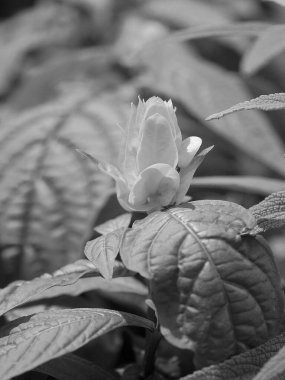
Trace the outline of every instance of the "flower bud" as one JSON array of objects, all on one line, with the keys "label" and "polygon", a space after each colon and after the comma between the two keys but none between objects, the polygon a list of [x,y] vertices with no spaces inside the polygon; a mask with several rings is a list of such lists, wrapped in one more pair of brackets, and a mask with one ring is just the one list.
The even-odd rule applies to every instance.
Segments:
[{"label": "flower bud", "polygon": [[[182,141],[182,137],[171,100],[167,102],[158,97],[152,97],[145,102],[140,100],[137,108],[132,104],[131,112],[126,131],[126,135],[122,144],[120,155],[117,166],[101,162],[99,168],[114,178],[116,182],[117,197],[122,207],[129,211],[137,211],[148,212],[159,210],[164,207],[182,203],[184,200],[194,174],[208,152],[212,147],[206,149],[196,156],[202,142],[200,138],[195,136],[189,137]],[[180,169],[179,174],[176,167]]]}]

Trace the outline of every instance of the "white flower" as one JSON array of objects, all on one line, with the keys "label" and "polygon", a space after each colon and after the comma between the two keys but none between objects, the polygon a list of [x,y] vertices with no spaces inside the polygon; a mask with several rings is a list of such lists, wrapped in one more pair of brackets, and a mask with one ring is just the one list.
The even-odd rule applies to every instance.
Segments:
[{"label": "white flower", "polygon": [[201,138],[194,136],[187,138],[183,141],[171,99],[167,102],[158,97],[152,97],[145,102],[140,100],[137,108],[132,104],[131,113],[117,166],[100,161],[99,168],[114,178],[116,182],[117,197],[122,207],[129,211],[141,211],[148,212],[158,210],[166,206],[182,203],[190,185],[193,175],[205,156],[212,147],[204,150],[199,155],[195,156],[200,147],[202,142]]}]

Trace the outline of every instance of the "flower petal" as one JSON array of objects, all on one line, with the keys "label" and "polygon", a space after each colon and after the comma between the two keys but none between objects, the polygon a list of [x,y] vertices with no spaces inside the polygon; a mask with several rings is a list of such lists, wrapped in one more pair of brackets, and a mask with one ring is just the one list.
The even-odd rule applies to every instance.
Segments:
[{"label": "flower petal", "polygon": [[129,199],[129,203],[138,211],[144,211],[157,210],[172,203],[175,195],[179,187],[180,180],[178,172],[170,166],[166,164],[157,164],[149,167],[142,171],[137,181],[130,192]]},{"label": "flower petal", "polygon": [[177,193],[175,199],[175,204],[179,204],[183,202],[185,196],[189,188],[195,172],[200,165],[204,159],[206,155],[213,147],[212,145],[211,147],[204,149],[198,156],[194,157],[194,158],[186,168],[182,168],[182,169],[179,174],[180,174],[180,185]]},{"label": "flower petal", "polygon": [[178,153],[174,139],[171,131],[171,127],[167,119],[163,116],[159,114],[154,114],[146,120],[141,131],[141,139],[137,155],[137,164],[139,172],[152,165],[159,163],[167,164],[175,168],[178,161]]},{"label": "flower petal", "polygon": [[178,166],[181,168],[187,167],[190,163],[196,154],[200,147],[202,143],[202,139],[196,136],[192,136],[187,138],[182,142],[179,152]]},{"label": "flower petal", "polygon": [[177,149],[179,149],[182,141],[182,137],[180,129],[178,125],[174,107],[171,100],[167,102],[158,97],[150,97],[145,104],[145,113],[143,118],[146,119],[151,116],[157,113],[165,117],[169,122],[171,127],[171,131],[174,139],[176,143]]}]

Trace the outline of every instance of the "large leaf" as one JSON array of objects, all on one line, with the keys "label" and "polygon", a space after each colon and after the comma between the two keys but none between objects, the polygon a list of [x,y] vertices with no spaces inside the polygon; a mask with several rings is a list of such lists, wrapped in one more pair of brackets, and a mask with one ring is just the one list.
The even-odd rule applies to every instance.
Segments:
[{"label": "large leaf", "polygon": [[257,221],[257,226],[253,229],[252,233],[260,233],[265,232],[272,229],[278,228],[285,225],[285,191],[279,191],[281,192],[274,193],[270,195],[264,200],[258,204],[250,208],[250,212],[251,211],[255,217]]},{"label": "large leaf", "polygon": [[285,168],[282,157],[284,150],[283,145],[264,115],[256,112],[234,114],[226,120],[214,121],[205,124],[204,118],[208,115],[242,100],[251,97],[245,85],[239,77],[195,56],[186,46],[175,43],[162,43],[154,49],[149,48],[142,51],[140,55],[140,63],[144,63],[147,71],[141,79],[141,85],[153,92],[169,96],[178,101],[193,115],[199,119],[208,128],[214,133],[221,137],[242,152],[285,176]]},{"label": "large leaf", "polygon": [[43,363],[75,350],[81,347],[96,338],[119,327],[126,326],[136,326],[153,329],[153,323],[145,318],[130,314],[111,310],[81,308],[83,309],[72,309],[47,311],[27,317],[23,317],[4,326],[0,332],[0,376],[2,380],[5,380],[34,368]]},{"label": "large leaf", "polygon": [[256,109],[266,111],[270,111],[282,109],[285,109],[285,93],[274,93],[276,94],[262,95],[252,100],[242,102],[235,105],[225,110],[211,115],[206,118],[206,120],[220,119],[226,115],[231,114],[238,111],[245,110],[249,110]]},{"label": "large leaf", "polygon": [[52,47],[77,45],[82,39],[86,31],[86,26],[82,28],[82,15],[70,7],[64,6],[55,2],[45,2],[33,7],[32,7],[1,23],[0,30],[1,56],[0,83],[0,95],[8,91],[14,80],[23,72],[25,59],[28,53]]},{"label": "large leaf", "polygon": [[[222,363],[208,367],[191,375],[185,376],[179,380],[253,380],[273,380],[273,379],[266,370],[270,368],[270,373],[274,376],[277,372],[272,365],[275,358],[275,354],[281,349],[280,353],[276,355],[276,358],[281,357],[284,349],[285,339],[285,334],[283,333],[278,336],[270,340],[264,344],[256,348],[236,356]],[[274,380],[282,380],[282,377],[274,377]],[[276,365],[282,366],[282,362],[280,360]],[[258,375],[258,373],[261,367],[264,367]],[[268,376],[263,377],[264,373]]]},{"label": "large leaf", "polygon": [[[40,298],[53,297],[64,294],[70,294],[75,295],[80,293],[74,292],[73,288],[67,288],[75,284],[83,277],[96,277],[100,276],[100,273],[92,263],[87,260],[80,260],[72,264],[66,266],[57,271],[53,275],[47,274],[43,275],[30,281],[16,281],[8,285],[7,287],[0,290],[0,315],[4,314],[10,310],[23,304]],[[114,271],[114,276],[118,275],[122,276],[126,275],[126,271],[122,265],[118,264]],[[78,286],[77,292],[87,291],[96,288],[96,280],[94,286],[90,288],[91,283],[84,284],[83,289]]]},{"label": "large leaf", "polygon": [[114,160],[118,152],[122,130],[116,124],[126,116],[126,105],[114,95],[108,95],[92,100],[92,93],[77,94],[60,104],[52,104],[29,112],[1,126],[0,137],[1,145],[0,162],[0,216],[2,255],[3,259],[2,270],[5,269],[5,260],[10,257],[18,259],[18,270],[23,277],[32,277],[46,271],[52,271],[61,266],[80,257],[85,243],[98,214],[110,195],[111,180],[97,170],[93,162],[84,158],[74,149],[76,147],[107,160]]},{"label": "large leaf", "polygon": [[285,25],[277,25],[269,28],[262,33],[253,45],[244,56],[242,61],[241,66],[242,71],[248,74],[252,74],[254,73],[264,66],[273,58],[285,50],[285,41],[283,37],[285,32]]},{"label": "large leaf", "polygon": [[236,204],[222,201],[197,201],[180,208],[174,208],[167,211],[153,213],[143,220],[137,222],[126,232],[120,251],[123,262],[130,269],[138,272],[149,280],[152,297],[157,310],[162,332],[168,341],[181,348],[194,350],[196,355],[196,363],[198,367],[221,361],[232,355],[260,344],[278,332],[284,308],[284,301],[278,273],[271,252],[261,237],[241,236],[255,227],[255,220],[251,212]]}]

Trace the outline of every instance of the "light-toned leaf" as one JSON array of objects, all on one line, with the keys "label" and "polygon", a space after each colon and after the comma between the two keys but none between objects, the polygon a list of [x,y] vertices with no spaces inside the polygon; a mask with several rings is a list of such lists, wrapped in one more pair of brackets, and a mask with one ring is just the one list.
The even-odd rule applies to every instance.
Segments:
[{"label": "light-toned leaf", "polygon": [[167,39],[172,40],[185,41],[203,38],[209,38],[225,36],[258,36],[262,32],[270,26],[266,23],[256,22],[243,22],[241,23],[233,23],[221,25],[207,26],[196,26],[172,33]]},{"label": "light-toned leaf", "polygon": [[103,277],[107,279],[111,279],[113,274],[113,269],[115,262],[115,260],[119,252],[121,241],[126,228],[122,227],[114,231],[101,236],[91,241],[87,242],[84,252],[86,256],[95,266],[99,270]]},{"label": "light-toned leaf", "polygon": [[226,115],[231,114],[238,111],[245,110],[252,110],[254,109],[266,111],[270,111],[282,109],[285,109],[285,93],[276,93],[274,94],[262,95],[256,98],[246,101],[237,104],[223,111],[213,114],[206,118],[206,120],[210,120],[219,119]]},{"label": "light-toned leaf", "polygon": [[80,309],[52,310],[26,317],[21,318],[4,326],[0,332],[0,376],[2,380],[10,379],[10,378],[32,369],[45,362],[76,350],[96,338],[119,327],[126,326],[137,326],[149,329],[153,329],[153,324],[150,320],[131,314],[111,310],[82,308]]},{"label": "light-toned leaf", "polygon": [[21,256],[19,260],[22,264],[20,274],[22,278],[34,277],[46,271],[51,272],[57,268],[82,256],[83,249],[97,216],[109,197],[112,184],[111,179],[99,171],[92,161],[85,159],[76,151],[77,147],[97,157],[112,161],[118,153],[122,131],[116,124],[125,117],[128,107],[116,96],[107,94],[94,100],[88,91],[49,105],[30,111],[1,126],[0,137],[1,145],[0,162],[0,212],[1,242],[4,267],[6,258]]},{"label": "light-toned leaf", "polygon": [[219,7],[214,7],[207,3],[196,0],[177,0],[174,2],[170,0],[156,0],[147,2],[144,4],[142,9],[143,13],[153,18],[157,18],[172,25],[183,27],[183,26],[198,25],[204,24],[207,25],[211,24],[216,25],[225,24],[226,22],[230,22],[230,18],[228,14],[220,10]]},{"label": "light-toned leaf", "polygon": [[199,119],[201,123],[213,133],[226,140],[231,146],[235,146],[239,151],[267,166],[284,176],[285,170],[283,159],[284,146],[264,115],[256,111],[248,113],[236,113],[226,120],[214,121],[210,123],[205,123],[204,118],[208,115],[242,100],[251,97],[244,83],[236,74],[228,72],[213,64],[199,58],[185,46],[177,43],[163,43],[155,49],[145,49],[141,52],[140,61],[146,67],[146,72],[141,78],[141,86],[156,94],[163,94],[181,103],[190,114]]},{"label": "light-toned leaf", "polygon": [[277,26],[272,26],[262,33],[253,45],[243,57],[241,64],[241,69],[244,73],[249,74],[253,74],[264,66],[271,60],[276,56],[281,53],[285,50],[285,43],[284,39],[285,29],[285,25],[275,25]]},{"label": "light-toned leaf", "polygon": [[[72,285],[78,282],[79,279],[85,276],[94,276],[92,277],[100,276],[100,273],[89,260],[80,260],[76,262],[68,265],[57,271],[52,275],[48,274],[42,275],[42,276],[31,281],[17,281],[13,282],[6,287],[0,290],[0,315],[4,314],[10,310],[23,304],[38,299],[42,297],[45,298],[53,297],[64,294],[70,294],[68,291],[68,286],[71,286],[71,294],[72,292]],[[115,274],[123,276],[127,274],[122,265],[118,264],[115,270]],[[86,291],[86,287],[82,290]]]},{"label": "light-toned leaf", "polygon": [[[254,380],[261,380],[258,376],[254,377],[262,367],[266,368],[267,366],[266,362],[276,354],[285,344],[285,334],[283,333],[258,347],[236,356],[222,363],[208,367],[200,371],[196,371],[191,375],[185,376],[179,380]],[[262,378],[262,380],[272,380],[271,376]],[[273,379],[276,380],[281,380],[283,377],[278,377]],[[270,360],[268,364],[272,361]]]},{"label": "light-toned leaf", "polygon": [[132,214],[130,213],[125,213],[117,217],[107,221],[95,227],[95,231],[103,235],[107,234],[121,228],[127,228],[129,225],[131,221]]},{"label": "light-toned leaf", "polygon": [[39,372],[55,378],[58,380],[88,380],[92,379],[101,380],[118,380],[119,376],[115,373],[102,368],[87,360],[83,358],[73,354],[68,354],[53,360],[49,362],[43,364],[35,369],[36,372]]},{"label": "light-toned leaf", "polygon": [[257,221],[257,225],[252,232],[253,234],[262,233],[272,229],[278,228],[285,225],[285,190],[270,195],[258,204],[251,207],[250,210],[255,217]]},{"label": "light-toned leaf", "polygon": [[285,181],[272,178],[249,176],[203,176],[203,177],[195,177],[191,183],[191,188],[205,188],[224,189],[236,191],[240,191],[248,193],[258,194],[266,196],[274,192],[280,191],[285,188]]},{"label": "light-toned leaf", "polygon": [[232,355],[260,344],[280,332],[284,309],[284,298],[277,269],[270,251],[261,237],[241,236],[246,232],[251,231],[257,223],[251,212],[234,203],[222,201],[197,201],[164,211],[153,213],[141,221],[137,221],[125,234],[120,251],[123,262],[130,269],[149,279],[151,295],[157,310],[162,333],[169,342],[181,348],[195,350],[196,365],[199,367],[222,361]]}]

